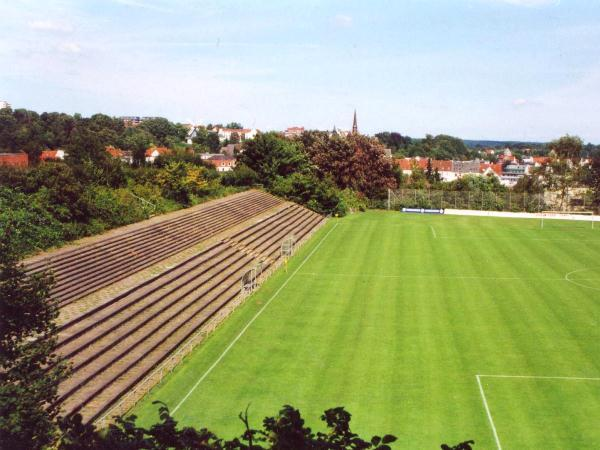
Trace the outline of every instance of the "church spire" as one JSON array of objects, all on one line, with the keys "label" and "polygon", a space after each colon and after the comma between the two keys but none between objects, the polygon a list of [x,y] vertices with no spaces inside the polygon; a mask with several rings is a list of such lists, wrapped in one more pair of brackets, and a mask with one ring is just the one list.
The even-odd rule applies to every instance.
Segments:
[{"label": "church spire", "polygon": [[356,112],[356,108],[354,111],[353,125],[352,128],[352,134],[358,134],[357,119]]}]

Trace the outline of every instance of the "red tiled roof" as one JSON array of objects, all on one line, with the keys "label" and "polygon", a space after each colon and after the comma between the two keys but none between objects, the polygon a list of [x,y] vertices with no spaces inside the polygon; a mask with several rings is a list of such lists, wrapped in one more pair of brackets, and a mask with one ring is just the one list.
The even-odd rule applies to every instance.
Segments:
[{"label": "red tiled roof", "polygon": [[0,153],[0,166],[23,167],[28,167],[28,155],[23,152],[18,153]]},{"label": "red tiled roof", "polygon": [[488,163],[480,163],[480,173],[481,173],[485,172],[490,167],[492,171],[498,175],[502,175],[502,164],[500,163],[494,163],[496,164]]},{"label": "red tiled roof", "polygon": [[151,157],[153,152],[156,150],[157,151],[159,155],[164,155],[170,153],[170,149],[166,147],[151,147],[146,150],[145,156],[147,157]]},{"label": "red tiled roof", "polygon": [[45,149],[47,150],[43,150],[40,156],[40,160],[44,161],[45,160],[51,160],[58,159],[57,155],[57,151],[55,150]]},{"label": "red tiled roof", "polygon": [[114,158],[120,158],[124,156],[123,150],[120,149],[113,146],[107,146],[105,149],[107,153],[108,153]]},{"label": "red tiled roof", "polygon": [[534,156],[533,159],[534,163],[543,164],[541,165],[549,163],[551,160],[551,158],[549,157],[544,157]]}]

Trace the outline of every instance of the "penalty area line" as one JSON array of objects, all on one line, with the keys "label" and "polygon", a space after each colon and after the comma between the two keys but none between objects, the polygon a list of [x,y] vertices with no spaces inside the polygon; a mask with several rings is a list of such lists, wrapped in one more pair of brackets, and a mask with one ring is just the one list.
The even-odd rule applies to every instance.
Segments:
[{"label": "penalty area line", "polygon": [[501,444],[499,439],[495,425],[487,401],[481,381],[480,375],[476,375],[476,379],[478,384],[480,393],[484,406],[490,425],[492,429],[493,434],[498,450],[502,450]]},{"label": "penalty area line", "polygon": [[433,235],[433,238],[436,239],[437,237],[436,231],[435,230],[433,226],[431,225],[430,224],[430,228]]},{"label": "penalty area line", "polygon": [[231,342],[214,362],[197,381],[179,403],[175,407],[172,412],[173,416],[183,404],[204,380],[215,368],[223,359],[245,333],[252,324],[262,313],[286,286],[289,282],[320,247],[322,244],[338,225],[337,221],[332,228],[327,233],[317,244],[314,248],[304,259],[294,271],[284,282],[262,307],[250,320],[240,332]]}]

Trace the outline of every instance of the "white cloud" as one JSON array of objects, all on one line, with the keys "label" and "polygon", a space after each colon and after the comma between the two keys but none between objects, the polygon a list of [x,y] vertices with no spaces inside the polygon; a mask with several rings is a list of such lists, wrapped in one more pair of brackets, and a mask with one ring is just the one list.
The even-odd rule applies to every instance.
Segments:
[{"label": "white cloud", "polygon": [[528,103],[527,99],[522,98],[518,98],[514,100],[513,101],[513,105],[518,106],[522,106],[527,104]]},{"label": "white cloud", "polygon": [[64,32],[70,32],[74,29],[68,24],[63,22],[48,20],[36,20],[28,22],[29,28],[35,30],[43,31]]},{"label": "white cloud", "polygon": [[337,26],[344,27],[351,27],[353,24],[353,19],[350,15],[339,14],[334,17],[334,22]]},{"label": "white cloud", "polygon": [[59,44],[58,49],[58,50],[62,52],[67,53],[77,54],[81,52],[81,48],[78,44],[71,42],[67,42]]}]

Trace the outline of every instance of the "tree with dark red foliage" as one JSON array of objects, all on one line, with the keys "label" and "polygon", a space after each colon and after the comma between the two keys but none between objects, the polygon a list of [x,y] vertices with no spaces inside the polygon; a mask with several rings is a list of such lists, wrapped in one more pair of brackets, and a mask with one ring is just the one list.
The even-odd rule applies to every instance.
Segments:
[{"label": "tree with dark red foliage", "polygon": [[359,134],[353,134],[343,137],[336,135],[330,136],[326,133],[314,132],[309,132],[300,137],[306,152],[321,177],[330,177],[340,189],[350,188],[360,192],[370,198],[375,198],[383,196],[388,188],[396,188],[397,184],[392,164],[385,156],[383,145],[375,139]]}]

